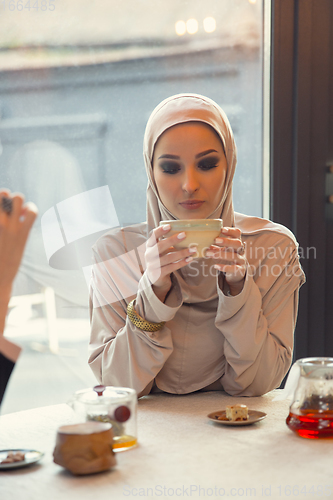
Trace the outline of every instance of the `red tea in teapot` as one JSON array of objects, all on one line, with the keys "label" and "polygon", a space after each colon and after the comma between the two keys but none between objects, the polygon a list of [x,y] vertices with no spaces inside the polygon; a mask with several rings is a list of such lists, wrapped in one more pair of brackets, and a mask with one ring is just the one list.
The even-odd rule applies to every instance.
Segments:
[{"label": "red tea in teapot", "polygon": [[288,427],[302,437],[316,439],[326,437],[333,437],[333,397],[331,396],[321,397],[317,395],[313,395],[309,398],[304,400],[302,406],[298,409],[291,410],[286,420]]}]

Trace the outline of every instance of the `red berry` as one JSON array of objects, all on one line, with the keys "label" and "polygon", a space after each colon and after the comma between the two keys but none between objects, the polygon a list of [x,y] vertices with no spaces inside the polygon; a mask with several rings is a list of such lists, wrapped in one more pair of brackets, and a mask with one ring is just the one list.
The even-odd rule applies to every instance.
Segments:
[{"label": "red berry", "polygon": [[124,422],[128,420],[130,417],[131,413],[128,407],[124,406],[118,406],[120,407],[116,408],[114,415],[116,421],[120,422]]}]

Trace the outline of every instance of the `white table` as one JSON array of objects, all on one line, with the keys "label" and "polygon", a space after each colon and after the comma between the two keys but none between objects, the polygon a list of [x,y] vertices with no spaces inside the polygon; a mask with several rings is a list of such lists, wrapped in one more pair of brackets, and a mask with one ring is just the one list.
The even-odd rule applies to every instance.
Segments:
[{"label": "white table", "polygon": [[[89,476],[75,477],[54,463],[52,457],[57,427],[73,421],[73,411],[66,405],[56,405],[0,416],[0,449],[13,448],[31,448],[46,452],[40,464],[20,469],[0,472],[0,500],[52,500],[148,498],[266,498],[274,499],[285,498],[294,499],[333,498],[333,440],[310,440],[298,437],[287,428],[285,421],[289,407],[289,401],[273,401],[274,393],[258,398],[233,398],[218,392],[203,393],[182,396],[175,396],[163,394],[150,395],[139,400],[138,409],[138,423],[139,447],[117,454],[117,466],[108,472]],[[267,413],[267,418],[251,426],[233,427],[215,424],[206,418],[207,414],[236,402],[246,403],[250,409],[262,410]]]}]

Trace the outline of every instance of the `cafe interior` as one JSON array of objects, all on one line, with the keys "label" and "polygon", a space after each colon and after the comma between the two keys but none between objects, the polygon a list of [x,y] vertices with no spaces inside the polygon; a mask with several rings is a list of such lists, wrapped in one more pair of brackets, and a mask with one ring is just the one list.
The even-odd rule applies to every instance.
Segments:
[{"label": "cafe interior", "polygon": [[[333,0],[125,0],[121,2],[102,0],[3,0],[0,4],[0,187],[21,193],[38,208],[9,302],[4,336],[22,349],[10,378],[0,408],[0,499],[66,499],[142,497],[208,497],[333,498],[332,461],[333,415],[333,245]],[[279,386],[262,395],[234,395],[223,390],[199,390],[179,394],[157,389],[140,397],[134,387],[100,385],[87,361],[90,335],[89,294],[92,245],[111,228],[130,226],[145,221],[147,180],[142,155],[142,142],[149,114],[164,98],[185,92],[209,96],[225,110],[235,137],[238,158],[233,190],[234,210],[283,225],[294,234],[299,245],[297,254],[306,279],[300,290],[291,366]],[[304,414],[297,424],[292,410],[303,406]],[[319,403],[318,415],[309,415],[308,408]]]}]

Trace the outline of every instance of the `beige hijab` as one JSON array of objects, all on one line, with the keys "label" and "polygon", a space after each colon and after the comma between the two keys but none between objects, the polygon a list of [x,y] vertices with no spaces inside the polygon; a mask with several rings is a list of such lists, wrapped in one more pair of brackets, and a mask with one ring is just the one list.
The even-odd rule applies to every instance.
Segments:
[{"label": "beige hijab", "polygon": [[237,154],[233,134],[227,117],[222,109],[212,100],[203,96],[194,94],[179,94],[166,99],[159,104],[152,113],[148,121],[144,138],[144,157],[148,179],[147,198],[147,219],[149,231],[158,226],[161,220],[177,219],[162,203],[159,197],[153,176],[152,161],[155,146],[158,139],[168,128],[181,123],[196,121],[208,124],[217,132],[222,142],[225,151],[228,167],[223,195],[217,208],[208,218],[222,218],[224,225],[229,227],[234,226],[234,215],[232,199],[232,185],[237,159]]},{"label": "beige hijab", "polygon": [[[153,175],[152,160],[155,146],[158,139],[168,128],[181,123],[196,121],[208,124],[217,132],[223,144],[227,162],[227,171],[223,195],[216,209],[208,218],[222,218],[224,226],[229,227],[238,226],[242,232],[242,239],[246,243],[247,257],[249,269],[261,290],[263,295],[270,289],[277,276],[269,271],[261,273],[264,264],[268,263],[268,269],[278,265],[275,269],[292,268],[292,279],[294,290],[304,281],[304,275],[299,263],[297,252],[297,243],[293,234],[287,229],[282,226],[266,220],[234,213],[232,197],[232,185],[237,159],[237,153],[233,135],[229,122],[224,112],[217,103],[206,97],[190,93],[171,96],[160,103],[151,114],[147,124],[144,139],[144,158],[148,178],[147,197],[147,214],[148,232],[159,225],[161,220],[177,219],[162,203],[157,190]],[[208,272],[203,276],[201,258],[175,273],[182,290],[184,302],[198,303],[217,299],[217,289],[216,278]],[[214,263],[211,259],[206,259],[207,269],[212,268]]]}]

